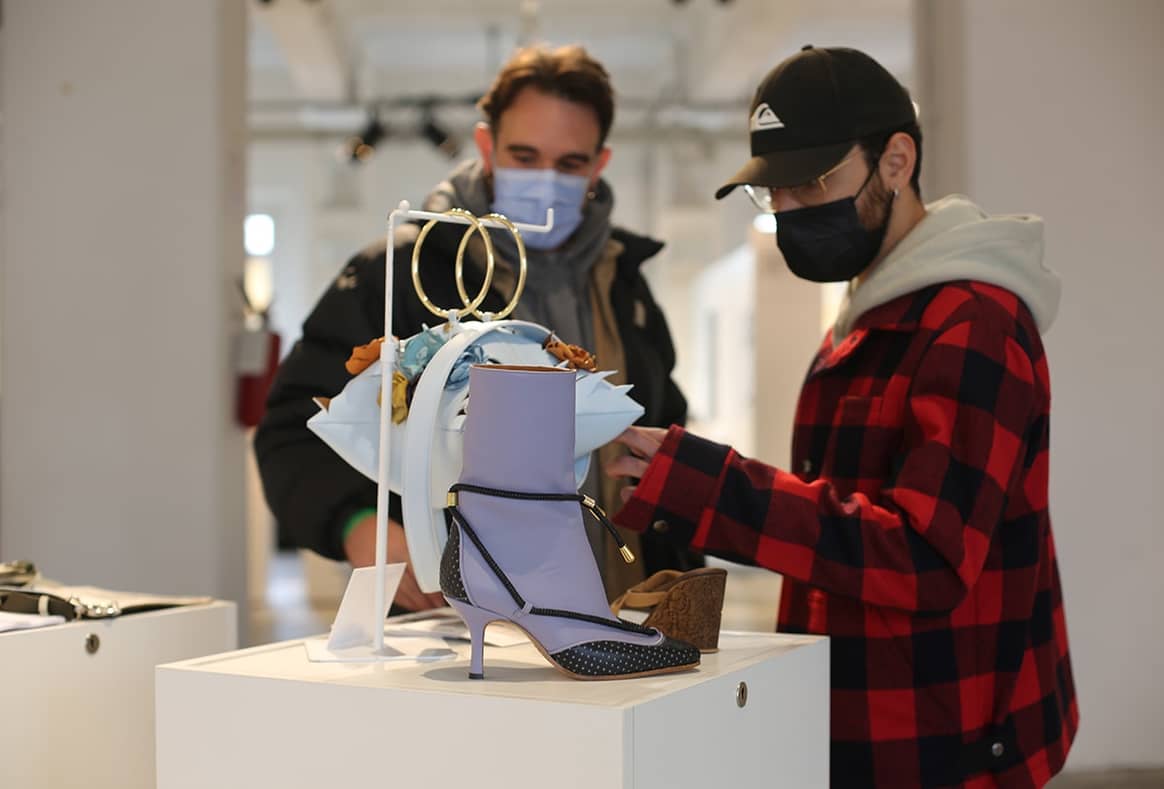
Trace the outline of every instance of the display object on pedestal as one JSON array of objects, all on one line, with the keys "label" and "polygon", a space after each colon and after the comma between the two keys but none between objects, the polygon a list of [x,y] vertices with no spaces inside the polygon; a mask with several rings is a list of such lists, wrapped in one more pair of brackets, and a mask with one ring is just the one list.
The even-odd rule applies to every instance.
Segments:
[{"label": "display object on pedestal", "polygon": [[[442,589],[441,560],[449,542],[448,496],[461,474],[470,386],[470,368],[482,364],[502,364],[544,368],[568,379],[570,394],[565,429],[570,438],[568,492],[575,500],[575,517],[580,517],[578,489],[586,478],[592,452],[615,437],[643,413],[642,407],[627,396],[630,386],[614,386],[606,380],[614,371],[598,372],[594,358],[582,349],[561,343],[548,328],[528,322],[504,320],[519,302],[528,266],[520,229],[540,230],[553,225],[552,209],[544,227],[519,226],[497,213],[478,218],[459,208],[440,214],[412,210],[404,203],[390,215],[387,257],[385,335],[354,351],[347,368],[354,377],[334,398],[317,400],[321,410],[309,420],[308,426],[351,465],[379,483],[377,514],[377,581],[369,586],[375,595],[371,644],[346,645],[342,659],[353,660],[353,649],[371,660],[399,658],[398,651],[384,649],[380,621],[393,591],[381,583],[386,562],[387,498],[389,489],[401,494],[405,529],[414,573],[423,591]],[[414,246],[411,275],[419,299],[434,315],[447,320],[400,342],[391,336],[393,237],[398,221],[427,218]],[[430,302],[419,275],[420,250],[431,228],[440,220],[469,225],[456,254],[456,282],[464,307],[447,310]],[[518,252],[519,274],[509,305],[495,315],[478,311],[492,280],[494,257],[488,227],[500,227],[513,234]],[[486,253],[486,272],[481,291],[471,299],[463,283],[463,255],[474,233],[482,234]],[[608,624],[619,622],[602,600],[601,611],[592,613]],[[520,475],[508,478],[505,489],[522,491],[525,482]],[[477,644],[484,624],[465,618]],[[680,667],[698,663],[685,653],[671,662]],[[588,549],[571,561],[595,563]],[[544,430],[546,426],[522,421],[522,430]],[[316,650],[312,659],[328,659],[326,651]],[[586,547],[585,535],[579,523],[580,546]],[[505,610],[496,618],[513,620]],[[470,313],[480,320],[461,322]],[[615,627],[643,628],[626,622]],[[624,559],[634,560],[624,546]]]}]

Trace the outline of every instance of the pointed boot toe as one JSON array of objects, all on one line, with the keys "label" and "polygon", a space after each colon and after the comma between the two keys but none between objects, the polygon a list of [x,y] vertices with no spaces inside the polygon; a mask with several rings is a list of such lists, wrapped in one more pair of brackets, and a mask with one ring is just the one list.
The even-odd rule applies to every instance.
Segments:
[{"label": "pointed boot toe", "polygon": [[592,679],[631,678],[683,671],[697,667],[700,662],[700,650],[691,644],[664,636],[656,646],[647,646],[617,641],[603,641],[589,642],[564,650],[549,656],[561,669],[577,679]]}]

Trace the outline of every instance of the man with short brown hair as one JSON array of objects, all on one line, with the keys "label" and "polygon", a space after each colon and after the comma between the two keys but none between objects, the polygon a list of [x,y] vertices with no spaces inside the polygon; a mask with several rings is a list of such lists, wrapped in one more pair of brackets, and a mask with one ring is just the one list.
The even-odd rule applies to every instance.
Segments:
[{"label": "man with short brown hair", "polygon": [[[466,209],[479,216],[495,210],[515,221],[542,225],[548,208],[554,208],[555,224],[548,233],[525,233],[529,264],[526,289],[512,317],[543,324],[565,341],[594,351],[602,369],[619,370],[611,382],[633,384],[631,395],[645,407],[644,424],[659,425],[686,421],[686,401],[670,377],[675,360],[669,329],[639,268],[662,248],[661,243],[612,225],[613,195],[600,176],[612,156],[606,141],[614,116],[613,91],[606,70],[580,47],[532,47],[518,51],[502,69],[479,105],[487,121],[477,125],[474,137],[480,158],[460,166],[426,198],[425,210]],[[315,409],[312,397],[337,393],[349,380],[343,365],[350,349],[382,334],[385,248],[381,245],[355,255],[304,322],[303,335],[280,368],[254,443],[267,499],[280,527],[298,546],[360,566],[374,563],[376,486],[344,462],[305,427]],[[629,575],[607,536],[591,536],[611,597],[642,578],[643,571],[692,566],[699,559],[649,536],[635,550],[642,558]],[[454,279],[454,260],[464,228],[438,223],[422,247],[420,271],[426,293],[439,305],[460,305]],[[393,334],[409,337],[434,321],[415,294],[408,265],[419,228],[410,224],[396,233]],[[513,241],[503,233],[491,234],[498,259],[492,287],[480,309],[497,312],[507,303],[515,287],[517,254]],[[444,604],[439,594],[424,595],[408,571],[395,600],[401,608],[416,610]],[[388,561],[408,560],[398,501],[394,496],[388,542]],[[484,278],[484,258],[479,238],[470,244],[465,277],[469,292],[477,292]],[[595,498],[610,503],[615,485],[594,472],[587,484]],[[602,450],[607,461],[616,448]]]}]

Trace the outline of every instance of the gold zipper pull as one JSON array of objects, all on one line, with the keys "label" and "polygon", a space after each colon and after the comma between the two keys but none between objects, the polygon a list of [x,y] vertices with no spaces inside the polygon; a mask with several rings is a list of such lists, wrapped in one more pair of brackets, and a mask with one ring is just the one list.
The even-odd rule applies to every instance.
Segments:
[{"label": "gold zipper pull", "polygon": [[584,494],[581,499],[582,503],[600,522],[610,533],[618,545],[620,554],[626,564],[635,563],[635,556],[622,539],[613,523],[609,519],[602,507],[592,498]]}]

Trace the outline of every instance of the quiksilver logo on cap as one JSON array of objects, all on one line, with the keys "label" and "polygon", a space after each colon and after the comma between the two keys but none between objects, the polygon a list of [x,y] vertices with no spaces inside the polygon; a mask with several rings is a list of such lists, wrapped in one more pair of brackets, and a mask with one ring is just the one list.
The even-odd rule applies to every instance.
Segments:
[{"label": "quiksilver logo on cap", "polygon": [[784,128],[785,125],[766,102],[757,106],[751,117],[750,124],[750,131],[754,132],[768,130]]}]

